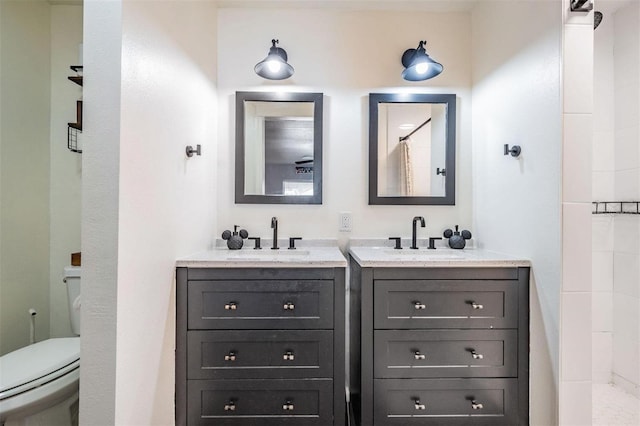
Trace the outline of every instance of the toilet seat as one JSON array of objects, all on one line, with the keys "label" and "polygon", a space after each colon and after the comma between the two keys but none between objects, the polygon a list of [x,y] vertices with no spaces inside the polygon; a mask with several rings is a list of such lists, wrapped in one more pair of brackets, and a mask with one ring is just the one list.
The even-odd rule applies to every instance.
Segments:
[{"label": "toilet seat", "polygon": [[80,338],[75,336],[70,338],[56,338],[43,341],[22,348],[0,357],[0,401],[4,400],[42,386],[68,375],[79,375],[80,355]]}]

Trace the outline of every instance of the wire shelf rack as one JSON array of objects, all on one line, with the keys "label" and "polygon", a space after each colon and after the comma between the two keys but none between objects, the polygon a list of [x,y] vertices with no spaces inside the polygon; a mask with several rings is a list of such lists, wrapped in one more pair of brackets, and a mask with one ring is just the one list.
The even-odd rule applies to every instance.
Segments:
[{"label": "wire shelf rack", "polygon": [[593,204],[592,214],[619,214],[636,215],[640,215],[640,201],[595,201],[591,203]]}]

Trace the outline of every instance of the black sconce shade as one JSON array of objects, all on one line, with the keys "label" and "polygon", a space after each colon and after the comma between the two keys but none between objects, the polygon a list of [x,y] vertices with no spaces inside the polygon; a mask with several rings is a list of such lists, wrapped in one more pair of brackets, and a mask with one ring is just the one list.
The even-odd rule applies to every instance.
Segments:
[{"label": "black sconce shade", "polygon": [[423,81],[434,77],[440,74],[443,70],[443,66],[429,57],[424,48],[425,41],[420,41],[417,49],[409,49],[404,52],[401,60],[405,69],[402,73],[403,79],[410,81]]},{"label": "black sconce shade", "polygon": [[255,73],[266,79],[275,80],[282,80],[291,77],[294,73],[294,69],[291,65],[287,63],[288,58],[285,50],[276,46],[279,40],[272,39],[272,46],[269,51],[268,56],[254,67]]}]

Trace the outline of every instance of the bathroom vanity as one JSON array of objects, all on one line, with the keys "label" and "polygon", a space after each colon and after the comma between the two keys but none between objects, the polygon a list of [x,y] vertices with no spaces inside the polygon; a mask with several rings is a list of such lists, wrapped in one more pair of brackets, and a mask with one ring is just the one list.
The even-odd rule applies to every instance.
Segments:
[{"label": "bathroom vanity", "polygon": [[179,260],[176,273],[176,425],[295,425],[344,425],[346,413],[345,386],[345,278],[346,260],[337,247],[301,247],[294,250],[247,249],[237,250],[218,249]]},{"label": "bathroom vanity", "polygon": [[352,247],[350,251],[350,402],[355,424],[364,426],[395,425],[528,425],[529,369],[529,262],[475,249],[395,250],[385,247]]}]

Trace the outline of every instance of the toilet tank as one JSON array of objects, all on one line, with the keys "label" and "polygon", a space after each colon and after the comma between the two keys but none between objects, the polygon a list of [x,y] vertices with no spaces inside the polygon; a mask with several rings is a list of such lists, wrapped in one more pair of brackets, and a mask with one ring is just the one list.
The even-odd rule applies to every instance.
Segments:
[{"label": "toilet tank", "polygon": [[81,305],[80,290],[81,268],[82,267],[68,266],[64,268],[64,282],[66,283],[68,299],[68,305],[72,332],[76,335],[80,335],[80,326],[81,322],[80,317],[80,309]]}]

